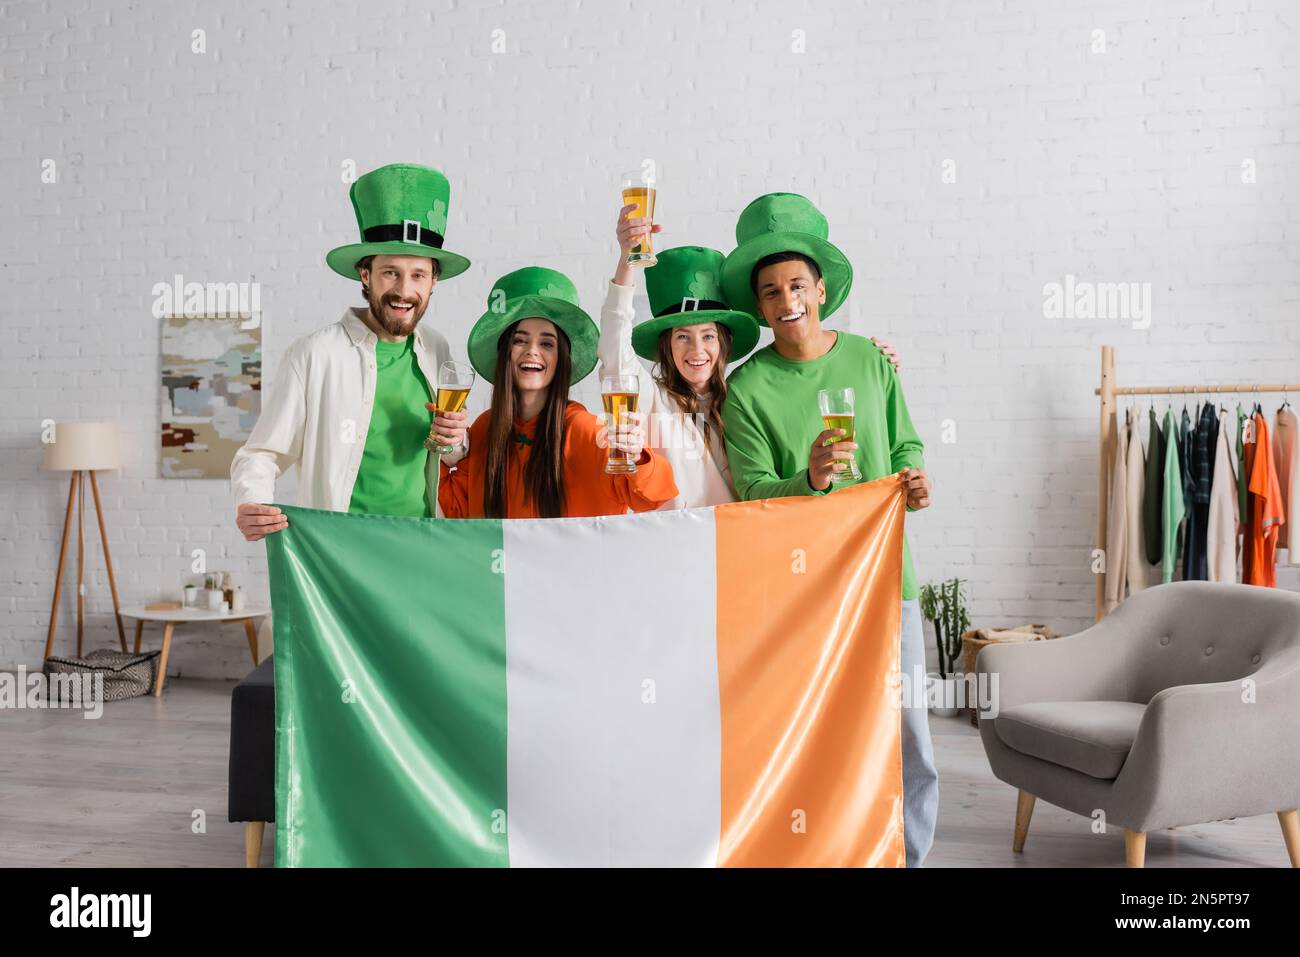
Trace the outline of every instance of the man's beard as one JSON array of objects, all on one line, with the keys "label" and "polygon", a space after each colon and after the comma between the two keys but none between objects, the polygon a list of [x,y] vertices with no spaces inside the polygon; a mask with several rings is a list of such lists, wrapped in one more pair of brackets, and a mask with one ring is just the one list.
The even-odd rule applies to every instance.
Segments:
[{"label": "man's beard", "polygon": [[371,315],[387,334],[395,336],[405,336],[410,334],[421,319],[428,305],[428,298],[410,297],[416,302],[407,320],[389,316],[384,304],[392,302],[411,301],[392,292],[380,297],[371,289],[367,295],[368,307]]}]

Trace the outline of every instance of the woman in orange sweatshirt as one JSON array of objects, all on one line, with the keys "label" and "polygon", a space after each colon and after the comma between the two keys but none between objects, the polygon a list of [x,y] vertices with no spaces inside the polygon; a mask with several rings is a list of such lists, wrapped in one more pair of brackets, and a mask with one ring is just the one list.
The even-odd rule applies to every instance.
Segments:
[{"label": "woman in orange sweatshirt", "polygon": [[[494,384],[491,408],[477,418],[469,430],[469,453],[453,467],[440,463],[439,504],[447,518],[523,518],[608,515],[655,510],[679,494],[669,464],[660,453],[644,447],[644,434],[638,418],[609,435],[603,422],[579,403],[569,400],[569,387],[589,374],[596,364],[598,328],[579,306],[575,287],[562,273],[539,267],[530,267],[507,274],[494,285],[487,310],[469,334],[468,355],[478,374]],[[638,461],[636,473],[606,474],[607,444],[629,452]]]}]

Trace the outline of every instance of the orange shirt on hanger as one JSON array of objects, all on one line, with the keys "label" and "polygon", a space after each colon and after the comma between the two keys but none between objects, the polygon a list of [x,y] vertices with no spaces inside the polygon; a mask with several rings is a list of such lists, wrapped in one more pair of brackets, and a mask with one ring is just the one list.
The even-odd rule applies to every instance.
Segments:
[{"label": "orange shirt on hanger", "polygon": [[1284,515],[1281,493],[1269,440],[1267,425],[1263,415],[1257,412],[1253,415],[1254,433],[1253,454],[1248,454],[1245,465],[1249,477],[1250,507],[1250,520],[1246,527],[1243,545],[1243,583],[1276,588],[1275,552]]}]

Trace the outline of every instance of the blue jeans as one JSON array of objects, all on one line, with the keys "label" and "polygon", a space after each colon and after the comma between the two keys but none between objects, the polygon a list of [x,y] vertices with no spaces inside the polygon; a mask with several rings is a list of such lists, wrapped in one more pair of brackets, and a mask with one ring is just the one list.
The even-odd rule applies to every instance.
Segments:
[{"label": "blue jeans", "polygon": [[[938,777],[934,762],[932,741],[928,723],[928,711],[924,693],[920,691],[912,695],[910,703],[902,709],[901,725],[906,867],[920,867],[932,845],[938,808]],[[926,674],[924,639],[919,599],[901,601],[900,669],[905,681],[913,676]]]}]

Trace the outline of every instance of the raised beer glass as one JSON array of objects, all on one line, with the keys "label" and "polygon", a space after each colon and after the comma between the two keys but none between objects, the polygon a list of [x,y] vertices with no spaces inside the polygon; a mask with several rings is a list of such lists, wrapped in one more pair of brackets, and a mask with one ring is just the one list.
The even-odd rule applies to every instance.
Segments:
[{"label": "raised beer glass", "polygon": [[636,459],[628,452],[615,448],[612,441],[615,430],[628,423],[628,413],[636,413],[639,394],[639,381],[636,375],[610,375],[602,378],[602,399],[608,425],[610,442],[608,450],[605,472],[610,474],[633,473],[637,471]]},{"label": "raised beer glass", "polygon": [[[652,225],[654,221],[657,186],[657,173],[639,169],[622,174],[622,198],[624,206],[636,206],[629,214],[629,218],[647,217]],[[633,266],[653,266],[657,261],[653,251],[653,236],[647,233],[629,252],[627,263]]]},{"label": "raised beer glass", "polygon": [[[824,429],[841,429],[845,431],[845,435],[829,440],[828,444],[854,441],[854,390],[849,388],[819,390],[818,398]],[[831,479],[833,485],[846,485],[858,482],[863,478],[855,460],[851,459],[846,462],[837,460]]]},{"label": "raised beer glass", "polygon": [[[462,410],[475,380],[475,373],[471,364],[452,361],[445,361],[439,368],[436,400],[437,414],[447,412],[458,412]],[[434,439],[432,423],[430,431],[424,442],[426,449],[437,454],[448,454],[455,450],[455,446],[442,446]]]}]

